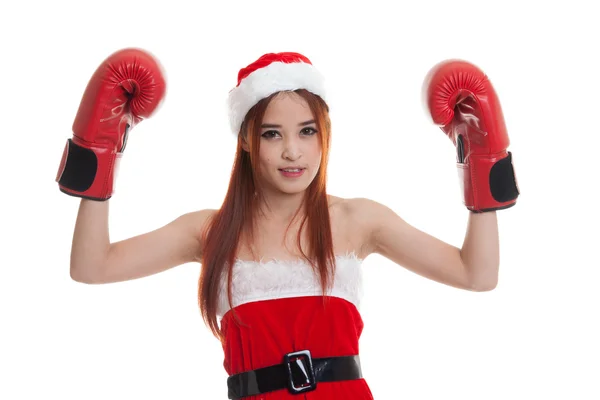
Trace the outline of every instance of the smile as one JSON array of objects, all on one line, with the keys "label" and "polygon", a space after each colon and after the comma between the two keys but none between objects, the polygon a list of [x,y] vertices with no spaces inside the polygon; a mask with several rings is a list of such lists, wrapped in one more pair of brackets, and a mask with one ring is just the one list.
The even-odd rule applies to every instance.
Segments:
[{"label": "smile", "polygon": [[286,177],[298,177],[302,175],[305,170],[304,168],[287,168],[278,170]]}]

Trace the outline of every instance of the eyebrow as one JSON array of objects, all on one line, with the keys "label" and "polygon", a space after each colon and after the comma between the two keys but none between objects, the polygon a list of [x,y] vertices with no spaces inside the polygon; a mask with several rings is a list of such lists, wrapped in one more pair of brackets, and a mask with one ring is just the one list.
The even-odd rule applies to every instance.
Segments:
[{"label": "eyebrow", "polygon": [[[261,128],[279,128],[283,127],[281,125],[273,124],[263,124],[262,123]],[[315,120],[307,120],[309,121],[305,121],[298,124],[298,126],[304,126],[312,124],[316,123],[315,122]]]}]

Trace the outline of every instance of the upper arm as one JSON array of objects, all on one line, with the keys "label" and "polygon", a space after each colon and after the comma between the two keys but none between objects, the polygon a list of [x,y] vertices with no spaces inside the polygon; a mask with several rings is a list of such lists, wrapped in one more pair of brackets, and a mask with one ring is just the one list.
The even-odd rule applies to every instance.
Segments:
[{"label": "upper arm", "polygon": [[105,264],[91,283],[106,283],[130,280],[152,275],[189,262],[196,261],[201,254],[202,246],[202,232],[214,210],[203,210],[185,214],[163,226],[152,231],[119,241],[111,244]]},{"label": "upper arm", "polygon": [[370,252],[379,254],[415,273],[441,283],[463,289],[471,290],[471,285],[468,271],[461,258],[460,249],[436,238],[420,230],[409,224],[391,209],[377,202],[366,199],[357,199],[355,209],[356,218],[360,221],[359,225],[366,231],[364,235]]}]

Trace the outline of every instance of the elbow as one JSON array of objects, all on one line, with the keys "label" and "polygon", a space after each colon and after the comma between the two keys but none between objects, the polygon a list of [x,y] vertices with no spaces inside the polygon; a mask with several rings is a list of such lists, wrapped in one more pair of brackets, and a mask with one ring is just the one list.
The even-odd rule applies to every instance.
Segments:
[{"label": "elbow", "polygon": [[70,258],[70,278],[75,282],[87,284],[94,284],[101,283],[105,276],[109,261],[107,256],[100,255],[81,252],[72,252]]},{"label": "elbow", "polygon": [[88,284],[92,283],[91,279],[88,277],[82,274],[72,267],[70,270],[70,279],[78,283],[83,283]]},{"label": "elbow", "polygon": [[471,281],[470,285],[468,287],[470,291],[477,292],[488,292],[493,290],[497,287],[498,281],[497,277],[493,279],[482,281]]},{"label": "elbow", "polygon": [[488,292],[493,290],[496,288],[497,284],[478,284],[480,285],[475,285],[470,288],[471,291],[476,292]]},{"label": "elbow", "polygon": [[71,280],[72,280],[79,283],[83,283],[82,275],[80,272],[80,267],[79,269],[75,263],[74,263],[72,259],[71,258],[70,268],[69,273],[70,271],[70,276]]},{"label": "elbow", "polygon": [[491,275],[476,277],[470,276],[467,282],[468,282],[466,286],[467,290],[475,292],[488,292],[493,290],[497,287],[498,283],[498,275],[496,274]]},{"label": "elbow", "polygon": [[497,264],[480,264],[475,267],[463,264],[465,273],[466,289],[475,292],[488,292],[493,290],[497,287],[499,267]]},{"label": "elbow", "polygon": [[70,269],[70,278],[74,281],[78,283],[90,284],[94,284],[99,282],[98,273],[90,272],[98,269],[91,268],[87,268],[87,266],[84,266],[71,264]]}]

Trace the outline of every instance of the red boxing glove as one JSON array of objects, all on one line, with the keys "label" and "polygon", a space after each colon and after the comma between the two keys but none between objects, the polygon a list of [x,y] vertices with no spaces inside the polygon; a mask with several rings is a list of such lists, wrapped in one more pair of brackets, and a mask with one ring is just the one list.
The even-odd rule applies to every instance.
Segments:
[{"label": "red boxing glove", "polygon": [[509,140],[500,103],[489,79],[480,69],[470,63],[459,60],[448,60],[435,65],[427,74],[423,86],[423,100],[431,118],[452,141],[457,149],[457,164],[464,205],[473,212],[493,211],[508,208],[514,205],[519,194],[519,190],[514,171],[511,152],[507,151]]},{"label": "red boxing glove", "polygon": [[98,68],[90,80],[85,91],[73,124],[73,137],[67,141],[62,157],[56,179],[62,192],[78,197],[101,201],[109,199],[113,193],[113,185],[119,161],[125,148],[128,134],[135,125],[152,115],[164,98],[166,85],[161,66],[153,56],[143,50],[130,48],[118,51],[109,56]]}]

